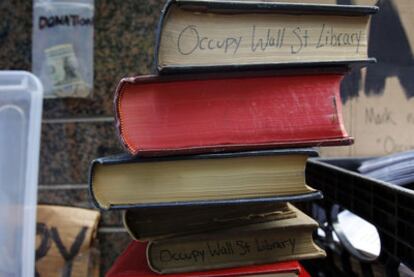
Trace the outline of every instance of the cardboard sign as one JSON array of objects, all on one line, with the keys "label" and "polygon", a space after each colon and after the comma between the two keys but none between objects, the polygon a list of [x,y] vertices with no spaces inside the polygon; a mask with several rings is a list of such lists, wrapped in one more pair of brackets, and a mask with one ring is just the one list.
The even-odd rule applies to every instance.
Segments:
[{"label": "cardboard sign", "polygon": [[344,106],[343,113],[347,130],[355,139],[355,143],[352,147],[326,148],[322,149],[322,155],[329,156],[377,156],[414,149],[414,60],[413,56],[414,46],[414,0],[387,0],[379,2],[380,12],[373,16],[370,30],[369,51],[369,56],[377,58],[378,62],[361,71],[352,72],[343,83],[341,92]]},{"label": "cardboard sign", "polygon": [[37,211],[36,250],[36,277],[60,276],[67,277],[95,276],[99,272],[96,268],[97,264],[94,263],[91,247],[92,242],[95,237],[99,218],[99,212],[91,210],[69,207],[39,205]]}]

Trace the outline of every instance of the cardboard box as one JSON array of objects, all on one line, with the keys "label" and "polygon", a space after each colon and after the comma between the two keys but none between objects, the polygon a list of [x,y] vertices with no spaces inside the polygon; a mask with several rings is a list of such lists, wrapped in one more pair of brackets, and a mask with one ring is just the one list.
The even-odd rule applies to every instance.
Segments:
[{"label": "cardboard box", "polygon": [[323,148],[320,153],[324,156],[377,156],[414,149],[414,60],[413,56],[414,38],[414,0],[386,0],[380,2],[380,12],[372,18],[369,52],[370,56],[377,58],[378,62],[359,72],[353,72],[344,81],[341,93],[343,97],[343,113],[346,127],[348,131],[355,139],[355,144],[351,147]]}]

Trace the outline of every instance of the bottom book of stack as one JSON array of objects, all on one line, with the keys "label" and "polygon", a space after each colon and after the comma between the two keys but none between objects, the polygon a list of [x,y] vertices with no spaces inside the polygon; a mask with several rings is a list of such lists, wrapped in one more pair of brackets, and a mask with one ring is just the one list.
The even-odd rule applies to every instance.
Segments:
[{"label": "bottom book of stack", "polygon": [[[145,242],[134,241],[118,259],[113,266],[107,276],[155,276],[160,273],[170,276],[299,276],[305,276],[296,260],[310,259],[324,257],[326,253],[313,242],[312,233],[318,226],[315,221],[290,204],[276,204],[273,211],[267,206],[262,207],[258,213],[245,213],[249,220],[245,220],[240,226],[241,212],[223,212],[224,216],[218,218],[215,222],[215,227],[207,231],[193,234],[162,234],[162,228],[157,232],[151,234],[142,229],[137,229],[140,215],[134,214],[133,210],[128,210],[125,215],[125,224],[132,237],[138,237]],[[226,214],[231,216],[238,224],[235,226],[222,229],[218,227],[220,221],[226,222],[229,218]],[[287,263],[279,263],[283,261],[294,261]],[[168,222],[165,218],[161,222]]]},{"label": "bottom book of stack", "polygon": [[[188,273],[168,274],[167,277],[224,277],[237,276],[260,277],[310,277],[310,276],[297,261],[290,261],[288,262],[284,262],[261,265],[257,265],[226,269],[192,272]],[[159,276],[159,274],[153,272],[148,266],[146,259],[146,253],[147,243],[135,241],[132,241],[127,248],[118,258],[106,276],[107,277],[152,277]]]}]

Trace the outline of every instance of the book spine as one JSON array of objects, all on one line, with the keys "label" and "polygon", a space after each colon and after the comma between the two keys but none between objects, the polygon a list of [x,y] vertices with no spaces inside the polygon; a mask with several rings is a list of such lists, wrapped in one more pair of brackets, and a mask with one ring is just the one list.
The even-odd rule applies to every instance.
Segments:
[{"label": "book spine", "polygon": [[93,185],[94,181],[93,182],[94,172],[96,164],[100,164],[103,162],[102,159],[99,158],[94,160],[90,163],[88,174],[88,186],[89,200],[90,198],[94,206],[102,210],[106,210],[105,208],[101,206],[95,194],[93,189]]}]

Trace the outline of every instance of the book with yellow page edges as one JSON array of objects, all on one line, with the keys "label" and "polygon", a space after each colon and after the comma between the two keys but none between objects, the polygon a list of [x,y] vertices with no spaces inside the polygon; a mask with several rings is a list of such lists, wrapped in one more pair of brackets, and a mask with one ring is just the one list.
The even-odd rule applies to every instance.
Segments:
[{"label": "book with yellow page edges", "polygon": [[127,209],[123,214],[124,225],[133,239],[141,241],[146,241],[176,236],[218,230],[233,227],[295,217],[295,212],[284,202],[249,202],[236,205],[223,204],[219,205],[194,205],[184,206],[149,208]]},{"label": "book with yellow page edges", "polygon": [[157,70],[162,73],[174,72],[215,71],[248,69],[261,70],[269,68],[296,66],[300,67],[309,66],[313,67],[337,64],[349,65],[376,61],[368,57],[368,44],[370,16],[378,11],[378,7],[369,4],[357,5],[316,4],[309,1],[259,1],[183,0],[169,0],[163,9],[159,25],[155,57]]},{"label": "book with yellow page edges", "polygon": [[164,157],[132,157],[127,154],[96,159],[92,163],[90,171],[89,186],[92,197],[97,207],[104,209],[149,208],[180,206],[219,205],[219,204],[238,205],[245,203],[303,201],[320,198],[321,194],[306,185],[304,176],[306,162],[309,156],[318,156],[314,149],[292,149],[268,150],[256,151],[176,156]]},{"label": "book with yellow page edges", "polygon": [[215,232],[210,232],[188,236],[176,237],[163,240],[156,240],[149,243],[147,249],[148,264],[153,271],[160,273],[172,273],[197,271],[272,263],[278,261],[312,259],[326,256],[325,252],[313,242],[312,233],[318,227],[318,223],[291,205],[291,209],[295,211],[296,217],[278,220],[222,230]]}]

